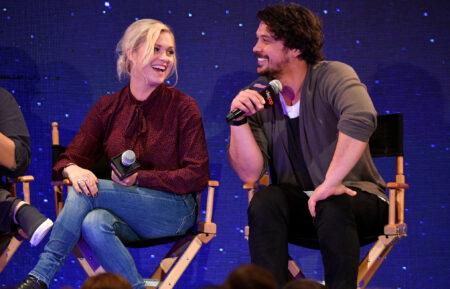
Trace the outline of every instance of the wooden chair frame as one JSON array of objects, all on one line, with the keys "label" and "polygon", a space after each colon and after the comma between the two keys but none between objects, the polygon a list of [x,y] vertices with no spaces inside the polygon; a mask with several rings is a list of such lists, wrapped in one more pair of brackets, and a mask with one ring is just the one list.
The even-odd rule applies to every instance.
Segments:
[{"label": "wooden chair frame", "polygon": [[[203,245],[208,243],[216,236],[217,228],[216,224],[212,220],[215,188],[219,186],[219,181],[208,181],[205,222],[197,221],[197,230],[182,237],[168,238],[161,238],[161,241],[157,241],[148,246],[143,245],[134,246],[131,243],[130,247],[147,247],[175,241],[175,243],[153,272],[146,287],[150,289],[166,289],[173,288],[181,276]],[[88,276],[92,276],[101,273],[105,271],[95,259],[91,249],[81,237],[72,252],[79,263]],[[63,208],[63,199],[64,193],[72,183],[67,179],[60,181],[53,181],[52,185],[54,189],[55,197],[55,203],[57,216]],[[59,138],[58,123],[52,122],[52,139],[53,145],[60,145]],[[198,198],[200,208],[200,194]]]},{"label": "wooden chair frame", "polygon": [[[25,232],[21,228],[15,233],[13,234],[11,239],[8,244],[3,251],[0,256],[0,273],[1,273],[24,240],[29,238],[28,237]],[[35,181],[33,176],[28,175],[12,179],[7,180],[11,184],[10,191],[12,196],[15,197],[17,196],[16,183],[22,182],[23,199],[26,203],[30,204],[30,182]]]},{"label": "wooden chair frame", "polygon": [[[402,238],[407,236],[407,225],[404,221],[404,211],[405,191],[409,186],[405,183],[404,168],[404,163],[403,154],[396,156],[396,171],[395,182],[391,182],[387,183],[387,187],[389,200],[389,212],[388,223],[384,228],[384,235],[380,235],[375,243],[359,265],[357,283],[359,289],[364,289],[380,266],[394,245],[398,243]],[[243,185],[243,189],[247,190],[248,194],[248,200],[249,204],[256,190],[261,186],[269,186],[269,177],[266,173],[257,184],[247,183]],[[289,279],[301,279],[306,278],[290,255],[288,261]],[[248,241],[249,231],[249,226],[245,226],[245,237]]]}]

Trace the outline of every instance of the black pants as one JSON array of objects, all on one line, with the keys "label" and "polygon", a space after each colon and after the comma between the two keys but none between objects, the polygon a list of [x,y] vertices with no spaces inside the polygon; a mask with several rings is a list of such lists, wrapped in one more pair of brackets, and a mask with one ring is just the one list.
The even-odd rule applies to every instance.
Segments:
[{"label": "black pants", "polygon": [[358,265],[360,260],[360,246],[374,241],[382,232],[388,218],[388,204],[375,195],[353,188],[358,194],[353,197],[346,195],[332,196],[317,203],[316,208],[316,216],[313,220],[307,207],[308,197],[294,186],[286,185],[272,185],[263,189],[255,194],[248,209],[248,219],[250,228],[249,245],[252,263],[267,269],[273,273],[280,288],[287,282],[288,272],[288,242],[306,247],[320,249],[324,266],[325,282],[330,289],[347,289],[356,288],[357,284]]},{"label": "black pants", "polygon": [[7,233],[15,231],[17,227],[12,221],[12,215],[14,208],[21,200],[15,197],[12,197],[10,192],[0,187],[0,234],[7,232]]}]

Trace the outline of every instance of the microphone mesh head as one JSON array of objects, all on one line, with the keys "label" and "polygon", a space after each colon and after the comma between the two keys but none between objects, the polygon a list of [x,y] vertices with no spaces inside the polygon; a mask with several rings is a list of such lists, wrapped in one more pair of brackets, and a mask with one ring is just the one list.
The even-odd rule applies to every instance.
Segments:
[{"label": "microphone mesh head", "polygon": [[271,81],[270,80],[269,84],[272,88],[275,94],[279,94],[279,93],[282,89],[282,85],[280,81],[276,79],[275,79]]},{"label": "microphone mesh head", "polygon": [[136,158],[135,154],[132,150],[128,150],[124,152],[123,152],[121,157],[121,161],[123,165],[128,167],[134,163]]}]

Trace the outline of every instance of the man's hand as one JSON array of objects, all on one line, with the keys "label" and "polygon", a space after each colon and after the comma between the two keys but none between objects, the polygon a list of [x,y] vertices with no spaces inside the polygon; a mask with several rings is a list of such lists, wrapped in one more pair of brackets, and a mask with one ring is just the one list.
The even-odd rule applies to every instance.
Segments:
[{"label": "man's hand", "polygon": [[231,104],[230,111],[232,111],[236,109],[240,109],[241,111],[245,112],[245,116],[249,116],[255,114],[256,112],[264,109],[265,100],[256,90],[247,89],[240,92],[233,100]]},{"label": "man's hand", "polygon": [[112,170],[111,175],[112,180],[124,186],[133,186],[136,182],[137,177],[138,173],[139,172],[136,172],[133,174],[122,180],[119,179],[113,171]]},{"label": "man's hand", "polygon": [[328,184],[324,182],[315,189],[314,192],[310,198],[308,202],[308,206],[311,216],[314,217],[316,216],[316,210],[315,212],[316,203],[321,200],[323,200],[329,197],[329,196],[336,195],[347,194],[351,196],[355,196],[357,193],[354,191],[346,187],[340,183],[338,184]]},{"label": "man's hand", "polygon": [[347,194],[351,196],[355,196],[356,192],[342,185],[342,182],[361,157],[368,143],[353,138],[341,132],[339,132],[337,144],[333,157],[326,174],[324,182],[316,188],[313,194],[308,201],[308,206],[311,214],[314,218],[316,214],[315,208],[318,201],[323,200],[333,195]]}]

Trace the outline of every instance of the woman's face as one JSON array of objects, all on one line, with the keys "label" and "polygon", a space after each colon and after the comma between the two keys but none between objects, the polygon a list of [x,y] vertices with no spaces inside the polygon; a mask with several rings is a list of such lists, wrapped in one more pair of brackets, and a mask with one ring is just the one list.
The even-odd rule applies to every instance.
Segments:
[{"label": "woman's face", "polygon": [[138,49],[132,53],[130,58],[132,65],[130,76],[131,80],[136,81],[142,81],[147,85],[151,87],[155,87],[164,82],[172,70],[175,58],[175,46],[172,34],[162,31],[155,44],[153,55],[148,65],[142,66],[143,59],[145,54],[145,45],[140,45]]}]

